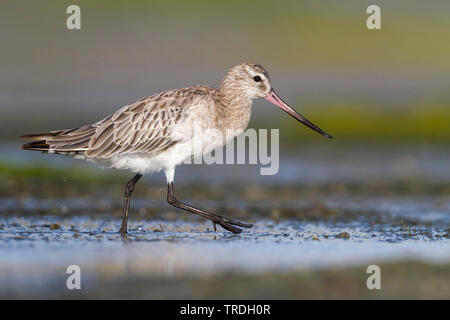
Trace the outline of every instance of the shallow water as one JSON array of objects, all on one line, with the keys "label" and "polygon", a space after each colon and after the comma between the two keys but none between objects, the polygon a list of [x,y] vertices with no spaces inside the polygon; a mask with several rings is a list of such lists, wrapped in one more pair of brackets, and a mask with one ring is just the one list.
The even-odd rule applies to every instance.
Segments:
[{"label": "shallow water", "polygon": [[[85,286],[95,286],[95,281],[98,277],[114,279],[142,276],[165,277],[220,275],[228,272],[239,273],[287,272],[300,270],[340,268],[409,260],[446,265],[450,264],[450,223],[448,207],[450,201],[436,209],[428,198],[429,204],[414,200],[391,201],[379,207],[374,199],[356,204],[333,202],[327,204],[328,208],[353,211],[351,220],[338,218],[303,222],[299,219],[276,220],[264,218],[257,214],[250,214],[247,219],[255,224],[254,228],[235,236],[221,229],[214,233],[210,223],[195,219],[179,220],[173,214],[151,220],[135,215],[131,217],[129,234],[125,237],[118,234],[119,220],[107,214],[94,217],[68,214],[62,216],[33,214],[23,217],[8,215],[0,220],[0,279],[4,289],[20,296],[25,292],[34,292],[43,286],[61,282],[67,267],[74,264],[79,265],[85,276]],[[47,208],[52,206],[44,202],[42,206]],[[144,205],[145,201],[139,198],[138,203]],[[67,205],[70,210],[80,210]],[[369,215],[364,208],[371,210]]]},{"label": "shallow water", "polygon": [[[138,188],[132,202],[128,237],[118,235],[123,182],[108,186],[104,182],[92,183],[86,187],[61,177],[60,181],[32,180],[19,184],[8,177],[5,183],[21,196],[5,192],[0,198],[0,297],[47,297],[56,292],[65,292],[66,267],[79,264],[83,274],[83,285],[93,290],[99,286],[99,278],[104,282],[140,277],[173,278],[188,276],[214,278],[231,272],[253,274],[296,272],[300,270],[325,270],[411,260],[448,267],[450,263],[450,160],[449,153],[437,147],[423,149],[407,149],[384,148],[364,152],[359,148],[341,151],[312,148],[306,154],[292,154],[281,158],[280,173],[275,176],[259,176],[257,166],[197,166],[180,168],[177,176],[178,190],[185,201],[206,209],[253,223],[255,227],[236,236],[218,227],[218,232],[212,232],[212,224],[169,207],[165,201],[165,189],[160,176],[148,178]],[[18,164],[36,161],[38,165],[43,155],[31,153],[30,158],[21,158],[16,151],[3,152],[3,159]],[[76,163],[62,157],[50,157],[52,166],[70,166]],[[50,190],[43,195],[39,189],[40,182]],[[381,160],[388,154],[392,160],[386,163]]]},{"label": "shallow water", "polygon": [[[59,219],[54,217],[33,219],[11,218],[2,222],[0,254],[2,270],[8,274],[20,272],[31,265],[36,269],[51,271],[70,262],[90,268],[111,264],[111,268],[115,268],[113,261],[132,264],[138,270],[164,274],[173,272],[190,273],[221,272],[229,270],[238,271],[284,271],[300,268],[340,266],[348,266],[376,261],[382,262],[394,259],[414,259],[445,263],[450,262],[449,238],[448,229],[438,226],[394,226],[387,224],[372,225],[361,223],[301,223],[297,221],[286,221],[275,223],[269,220],[261,220],[255,223],[254,229],[235,236],[227,232],[213,232],[208,224],[179,221],[168,222],[167,220],[141,221],[131,229],[127,237],[116,234],[117,222],[91,219]],[[57,230],[53,230],[49,222],[58,222]]]}]

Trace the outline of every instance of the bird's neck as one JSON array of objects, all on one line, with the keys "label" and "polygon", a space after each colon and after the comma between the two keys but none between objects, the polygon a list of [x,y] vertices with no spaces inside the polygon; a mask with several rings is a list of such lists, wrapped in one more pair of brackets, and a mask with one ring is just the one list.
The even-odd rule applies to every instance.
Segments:
[{"label": "bird's neck", "polygon": [[223,83],[219,90],[220,97],[223,104],[230,109],[238,108],[242,106],[251,105],[252,101],[248,96],[243,89],[236,86],[224,86]]},{"label": "bird's neck", "polygon": [[225,128],[223,129],[237,130],[237,132],[244,131],[248,125],[251,115],[252,99],[248,98],[246,94],[238,88],[227,87],[222,84],[222,85],[219,91],[218,90],[221,103],[220,104],[221,106],[220,111],[221,115],[217,118],[221,121],[220,127]]},{"label": "bird's neck", "polygon": [[230,108],[236,108],[245,105],[251,105],[251,99],[242,85],[242,81],[237,80],[238,75],[232,73],[228,73],[226,77],[224,78],[218,91],[223,104]]}]

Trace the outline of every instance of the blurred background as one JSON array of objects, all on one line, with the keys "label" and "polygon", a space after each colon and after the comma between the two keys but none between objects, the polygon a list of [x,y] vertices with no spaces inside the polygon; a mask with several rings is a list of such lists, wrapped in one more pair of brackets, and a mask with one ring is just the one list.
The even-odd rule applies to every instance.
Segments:
[{"label": "blurred background", "polygon": [[[104,274],[114,271],[115,285],[125,290],[122,281],[141,286],[140,291],[129,290],[130,297],[177,298],[232,297],[337,298],[450,298],[449,288],[438,285],[449,281],[450,171],[450,2],[445,0],[426,2],[417,0],[377,1],[348,0],[344,1],[129,1],[3,1],[0,7],[0,226],[3,239],[0,248],[0,278],[4,285],[0,297],[72,297],[54,283],[53,276],[37,280],[41,270],[56,270],[74,257],[66,254],[58,260],[49,259],[54,250],[45,243],[58,243],[60,252],[74,251],[78,259],[95,270],[88,283],[93,290],[82,293],[88,297],[120,296],[119,291],[98,289],[112,285]],[[78,127],[102,119],[124,105],[163,90],[204,83],[218,87],[228,68],[245,60],[262,64],[270,73],[272,85],[282,97],[303,114],[335,137],[331,142],[304,127],[264,100],[255,101],[250,128],[280,128],[280,172],[275,176],[260,176],[258,166],[184,166],[177,170],[178,192],[189,202],[257,223],[256,235],[271,244],[259,252],[258,266],[243,267],[247,250],[236,256],[242,261],[214,260],[209,253],[224,250],[224,255],[237,253],[225,239],[215,247],[197,247],[200,259],[179,261],[181,278],[193,270],[220,265],[220,276],[182,281],[172,275],[162,281],[157,275],[167,275],[167,261],[136,260],[139,254],[117,254],[112,262],[95,254],[98,250],[110,253],[103,242],[92,247],[92,239],[114,242],[110,250],[122,252],[122,243],[112,234],[118,227],[124,183],[130,178],[128,173],[100,170],[75,160],[20,150],[19,135],[57,129]],[[186,217],[166,205],[163,175],[145,179],[136,191],[130,222],[136,240],[150,240],[139,233],[144,229],[164,245],[142,248],[157,255],[167,251],[167,243],[179,234],[193,241],[189,229],[179,229],[189,221],[202,236],[206,223]],[[375,295],[364,287],[365,267],[355,278],[355,262],[394,263],[388,266],[390,289]],[[81,30],[66,29],[66,8],[72,3],[81,7]],[[371,4],[380,5],[382,30],[367,30],[367,8]],[[248,282],[248,291],[229,285],[221,291],[216,289],[221,277]],[[27,282],[18,281],[30,264],[37,266],[35,279]],[[296,284],[291,283],[280,272],[295,272]],[[250,235],[241,245],[258,245]],[[344,231],[351,237],[343,246],[340,242]],[[272,260],[275,252],[283,257],[278,264]],[[262,289],[280,284],[272,294]],[[256,269],[267,273],[261,279],[254,273]],[[153,270],[154,281],[143,270]],[[332,250],[335,257],[323,260]],[[289,243],[275,245],[281,238]]]},{"label": "blurred background", "polygon": [[[66,9],[71,1],[41,1],[34,3],[23,1],[9,1],[2,4],[0,38],[2,42],[0,85],[1,138],[15,138],[21,133],[78,126],[100,119],[124,105],[162,90],[197,84],[219,85],[228,68],[242,61],[255,61],[269,69],[273,86],[289,101],[311,118],[336,135],[338,141],[388,141],[397,140],[437,142],[450,142],[449,114],[450,86],[450,3],[436,0],[431,5],[418,1],[376,1],[382,9],[382,30],[368,30],[366,26],[366,9],[371,2],[358,0],[335,3],[328,1],[260,1],[256,2],[164,1],[75,1],[82,9],[82,29],[71,31],[66,28]],[[256,102],[252,125],[284,129],[281,134],[292,139],[310,139],[322,143],[312,132],[299,129],[296,123],[262,100]]]}]

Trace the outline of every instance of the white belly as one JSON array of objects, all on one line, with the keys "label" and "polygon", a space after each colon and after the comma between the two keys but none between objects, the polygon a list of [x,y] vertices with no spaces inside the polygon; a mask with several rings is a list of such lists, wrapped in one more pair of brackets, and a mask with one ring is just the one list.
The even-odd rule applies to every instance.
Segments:
[{"label": "white belly", "polygon": [[177,143],[170,148],[158,154],[148,154],[142,153],[128,154],[120,156],[116,156],[110,159],[101,160],[97,159],[85,159],[101,166],[131,171],[136,173],[147,174],[154,172],[172,170],[178,165],[193,156],[198,157],[210,152],[216,148],[221,147],[236,136],[242,132],[242,130],[238,130],[230,133],[225,137],[214,131],[203,133],[200,135],[195,135],[190,139],[184,142]]}]

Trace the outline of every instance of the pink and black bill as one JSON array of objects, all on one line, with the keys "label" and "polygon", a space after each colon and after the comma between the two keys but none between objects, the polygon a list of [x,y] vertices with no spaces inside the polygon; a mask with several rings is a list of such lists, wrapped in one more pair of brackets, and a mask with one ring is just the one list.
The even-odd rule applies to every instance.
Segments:
[{"label": "pink and black bill", "polygon": [[282,100],[272,88],[270,91],[265,98],[265,99],[283,110],[300,122],[313,130],[326,137],[331,139],[333,137],[327,133],[323,130],[318,127],[300,114]]}]

